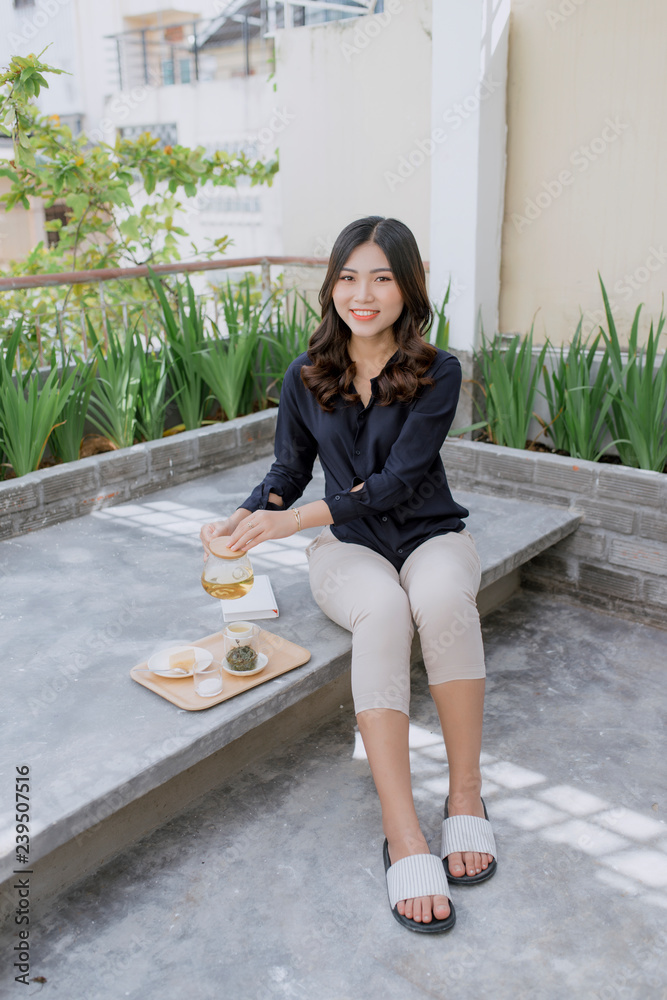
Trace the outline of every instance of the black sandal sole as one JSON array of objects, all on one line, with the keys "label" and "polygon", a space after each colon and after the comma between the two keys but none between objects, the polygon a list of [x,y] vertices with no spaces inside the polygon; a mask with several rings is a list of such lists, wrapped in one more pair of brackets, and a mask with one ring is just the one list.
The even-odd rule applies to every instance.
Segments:
[{"label": "black sandal sole", "polygon": [[[456,920],[456,915],[453,903],[449,899],[450,912],[449,916],[443,920],[432,919],[429,923],[425,923],[417,922],[399,913],[396,906],[391,911],[394,917],[400,925],[414,932],[430,934],[443,933],[450,930],[454,927]],[[385,874],[391,865],[388,848],[388,841],[385,839],[383,847],[383,855]]]}]

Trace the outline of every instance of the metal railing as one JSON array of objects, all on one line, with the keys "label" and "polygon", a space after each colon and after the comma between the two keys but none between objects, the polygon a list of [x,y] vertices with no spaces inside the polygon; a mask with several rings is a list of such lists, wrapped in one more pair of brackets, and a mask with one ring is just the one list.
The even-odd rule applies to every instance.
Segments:
[{"label": "metal railing", "polygon": [[[92,309],[100,312],[102,333],[107,345],[109,322],[119,316],[121,325],[127,331],[135,321],[143,324],[148,345],[152,336],[149,321],[148,304],[131,300],[108,303],[104,290],[106,282],[144,279],[150,277],[149,266],[142,265],[122,268],[104,268],[82,271],[0,277],[0,303],[2,293],[23,290],[27,292],[49,287],[98,284],[99,304],[94,307],[53,303],[53,316],[34,314],[33,321],[40,366],[43,362],[43,333],[53,337],[58,329],[65,330],[68,318],[71,330],[76,326],[80,332],[82,350],[85,358],[89,352],[87,319]],[[195,274],[217,271],[259,268],[261,297],[262,303],[267,303],[271,297],[271,268],[291,266],[291,279],[307,279],[314,268],[326,269],[329,257],[274,256],[229,258],[204,261],[157,264],[150,269],[157,275]],[[197,300],[211,303],[213,320],[218,324],[218,301],[213,290],[205,295],[198,295]],[[424,269],[429,273],[429,261],[424,261]]]},{"label": "metal railing", "polygon": [[[85,358],[89,352],[87,319],[93,309],[100,312],[102,336],[108,345],[109,322],[118,319],[126,332],[136,322],[142,323],[148,345],[152,335],[150,327],[155,317],[149,316],[149,304],[131,300],[109,303],[105,296],[105,283],[112,281],[132,281],[149,277],[149,266],[144,265],[124,268],[104,268],[82,271],[0,277],[0,293],[21,290],[28,291],[55,286],[97,284],[99,291],[99,304],[94,307],[53,303],[53,314],[36,315],[32,318],[40,367],[44,356],[43,338],[56,336],[56,330],[77,329]],[[150,269],[157,275],[193,274],[214,271],[259,268],[262,303],[268,302],[271,296],[271,266],[295,265],[307,269],[327,267],[328,257],[266,256],[262,257],[230,258],[193,262],[177,262],[169,264],[157,264]],[[197,301],[211,303],[213,320],[218,324],[218,302],[213,290],[206,295],[197,295]]]},{"label": "metal railing", "polygon": [[165,86],[213,80],[271,70],[273,55],[267,43],[277,29],[304,26],[324,21],[358,16],[381,11],[383,7],[383,0],[263,0],[231,0],[224,11],[213,19],[194,19],[173,23],[164,23],[158,18],[154,25],[147,25],[106,36],[112,46],[114,88],[122,92],[138,85]]}]

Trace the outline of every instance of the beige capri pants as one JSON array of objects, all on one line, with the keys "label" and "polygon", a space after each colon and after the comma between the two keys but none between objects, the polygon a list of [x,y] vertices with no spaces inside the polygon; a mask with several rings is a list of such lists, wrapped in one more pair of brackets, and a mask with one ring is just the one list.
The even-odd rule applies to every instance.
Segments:
[{"label": "beige capri pants", "polygon": [[481,565],[473,538],[466,529],[433,537],[417,547],[404,562],[400,572],[382,555],[363,545],[338,541],[327,525],[305,549],[309,564],[310,585],[316,602],[329,618],[352,633],[352,690],[356,714],[369,709],[390,708],[409,714],[411,648],[415,623],[419,631],[423,658],[430,686],[453,680],[484,678],[485,674],[484,654],[476,599],[481,577]]}]

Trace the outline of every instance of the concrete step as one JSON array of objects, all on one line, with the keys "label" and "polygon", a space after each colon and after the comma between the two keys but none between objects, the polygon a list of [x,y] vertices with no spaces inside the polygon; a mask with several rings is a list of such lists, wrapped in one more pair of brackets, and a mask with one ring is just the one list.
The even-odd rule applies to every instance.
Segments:
[{"label": "concrete step", "polygon": [[[29,765],[32,777],[30,864],[43,870],[42,886],[62,887],[183,807],[194,787],[188,776],[200,762],[208,762],[209,774],[218,754],[233,744],[245,749],[263,739],[263,726],[280,715],[309,719],[348,697],[351,634],[326,618],[311,597],[304,548],[319,528],[258,547],[252,558],[256,571],[270,574],[281,616],[265,623],[270,630],[311,650],[309,663],[208,711],[188,714],[131,681],[129,668],[149,655],[156,641],[167,638],[192,640],[221,629],[220,607],[200,588],[201,552],[198,534],[201,523],[235,509],[266,472],[271,459],[260,460],[137,500],[0,543],[3,601],[2,619],[4,720],[1,757],[5,781],[12,781],[17,766]],[[483,566],[480,606],[483,612],[501,603],[518,585],[518,566],[574,530],[580,518],[560,508],[479,495],[456,493],[472,512],[468,525],[476,539]],[[5,885],[16,865],[14,816],[6,813],[0,829],[0,881]],[[319,466],[302,502],[320,498],[324,488]],[[421,655],[416,637],[412,659]]]}]

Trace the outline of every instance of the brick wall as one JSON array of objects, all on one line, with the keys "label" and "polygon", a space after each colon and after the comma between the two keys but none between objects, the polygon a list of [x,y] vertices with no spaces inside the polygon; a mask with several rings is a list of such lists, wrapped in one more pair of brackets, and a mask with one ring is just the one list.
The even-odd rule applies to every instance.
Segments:
[{"label": "brick wall", "polygon": [[0,483],[0,538],[9,538],[140,496],[161,488],[272,454],[277,414],[277,407],[251,415],[177,435],[38,471],[16,479]]},{"label": "brick wall", "polygon": [[535,588],[572,595],[586,603],[667,628],[667,475],[647,471],[465,441],[447,442],[441,452],[451,487],[518,498],[571,508],[584,514],[580,527],[570,536],[531,561],[523,569],[523,584]]}]

